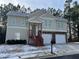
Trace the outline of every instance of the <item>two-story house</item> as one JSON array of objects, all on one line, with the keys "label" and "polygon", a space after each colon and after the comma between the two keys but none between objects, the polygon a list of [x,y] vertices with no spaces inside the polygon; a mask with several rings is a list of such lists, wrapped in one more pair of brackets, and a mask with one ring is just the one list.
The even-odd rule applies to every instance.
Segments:
[{"label": "two-story house", "polygon": [[[67,41],[67,37],[66,39],[67,35],[66,36],[67,32],[67,22],[63,17],[55,16],[51,13],[40,10],[41,11],[37,11],[33,13],[31,13],[29,14],[20,12],[12,11],[8,12],[7,17],[8,15],[7,24],[7,28],[6,37],[6,41],[9,40],[14,40],[12,39],[17,40],[26,40],[29,45],[29,43],[32,44],[40,42],[38,41],[43,42],[38,44],[42,44],[46,45],[51,43],[51,40],[53,40],[53,42],[57,44],[62,43],[66,43]],[[44,41],[40,41],[40,39],[37,39],[39,38],[34,36],[38,36],[39,32],[41,32],[41,35],[43,39],[42,40]],[[32,38],[37,38],[36,41],[34,41],[35,39]],[[31,36],[33,37],[30,37]]]}]

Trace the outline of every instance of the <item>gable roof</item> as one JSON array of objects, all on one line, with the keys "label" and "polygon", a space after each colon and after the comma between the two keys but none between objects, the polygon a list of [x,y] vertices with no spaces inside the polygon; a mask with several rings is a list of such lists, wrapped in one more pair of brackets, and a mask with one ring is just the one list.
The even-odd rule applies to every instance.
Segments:
[{"label": "gable roof", "polygon": [[31,19],[30,17],[28,21],[34,23],[42,23],[42,22],[40,17],[32,17]]},{"label": "gable roof", "polygon": [[[39,19],[43,18],[43,17],[48,17],[48,18],[56,18],[56,20],[61,20],[64,19],[63,17],[55,16],[51,13],[45,11],[45,10],[38,10],[29,14],[29,13],[20,12],[20,11],[10,11],[7,13],[8,16],[22,16],[22,17],[28,17],[29,18],[29,21],[36,21],[36,22],[42,22]],[[37,19],[38,19],[38,20]]]},{"label": "gable roof", "polygon": [[44,19],[42,18],[50,18],[54,19],[58,21],[66,21],[63,17],[55,16],[51,13],[44,10],[37,10],[37,11],[30,14],[29,17],[29,22],[34,22],[43,23],[40,21]]},{"label": "gable roof", "polygon": [[27,13],[16,11],[10,11],[6,14],[9,16],[19,16],[26,17],[30,15]]},{"label": "gable roof", "polygon": [[66,22],[68,21],[64,18],[59,16],[55,16],[51,13],[48,13],[48,12],[40,16],[40,18],[44,18],[45,17],[54,19],[58,21],[66,21]]},{"label": "gable roof", "polygon": [[39,17],[47,17],[54,18],[57,17],[52,14],[52,13],[48,13],[48,12],[44,14]]},{"label": "gable roof", "polygon": [[44,10],[36,10],[38,11],[33,11],[35,12],[30,13],[29,18],[36,17],[38,17],[46,13],[46,11]]},{"label": "gable roof", "polygon": [[44,17],[55,18],[64,18],[59,16],[54,16],[52,13],[48,12],[44,14],[39,17]]}]

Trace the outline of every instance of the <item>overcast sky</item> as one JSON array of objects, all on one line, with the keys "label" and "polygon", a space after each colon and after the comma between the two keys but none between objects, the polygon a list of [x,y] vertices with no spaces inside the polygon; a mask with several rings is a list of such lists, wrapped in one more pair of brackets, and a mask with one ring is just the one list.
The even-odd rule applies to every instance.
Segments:
[{"label": "overcast sky", "polygon": [[[15,5],[20,4],[22,7],[24,5],[26,8],[31,7],[31,9],[42,8],[46,8],[51,7],[56,9],[60,8],[58,9],[64,10],[64,1],[66,0],[0,0],[0,6],[2,4],[6,4],[11,3]],[[79,2],[79,0],[76,0],[77,1]],[[76,1],[74,0],[72,0],[74,1]]]}]

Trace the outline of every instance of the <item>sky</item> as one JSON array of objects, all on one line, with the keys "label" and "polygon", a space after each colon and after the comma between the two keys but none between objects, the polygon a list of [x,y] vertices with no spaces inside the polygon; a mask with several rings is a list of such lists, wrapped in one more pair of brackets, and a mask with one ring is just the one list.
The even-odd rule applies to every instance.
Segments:
[{"label": "sky", "polygon": [[[64,10],[64,1],[66,0],[0,0],[0,6],[2,4],[6,4],[11,3],[15,5],[20,4],[22,7],[23,5],[27,8],[30,7],[30,8],[34,10],[34,9],[39,8],[46,8],[47,10],[48,7],[52,7],[52,8]],[[72,0],[74,1],[78,1],[79,3],[79,0]]]}]

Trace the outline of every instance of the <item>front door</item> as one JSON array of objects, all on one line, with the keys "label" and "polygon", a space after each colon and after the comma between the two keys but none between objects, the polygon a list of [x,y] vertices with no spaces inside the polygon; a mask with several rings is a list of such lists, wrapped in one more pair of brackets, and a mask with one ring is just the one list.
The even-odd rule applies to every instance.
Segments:
[{"label": "front door", "polygon": [[32,27],[32,33],[34,36],[37,34],[36,30],[37,30],[36,26],[37,28],[36,24],[33,24]]},{"label": "front door", "polygon": [[[29,27],[29,33],[31,34],[29,36],[30,38],[29,37],[30,40],[32,45],[33,44],[33,45],[41,45],[42,43],[41,42],[42,42],[42,37],[40,32],[42,32],[42,26],[41,23],[30,23],[30,25],[29,25],[30,27]],[[39,31],[41,31],[39,32]]]}]

